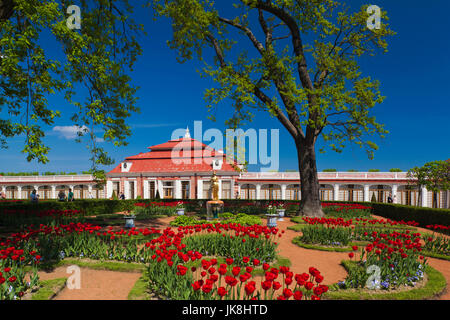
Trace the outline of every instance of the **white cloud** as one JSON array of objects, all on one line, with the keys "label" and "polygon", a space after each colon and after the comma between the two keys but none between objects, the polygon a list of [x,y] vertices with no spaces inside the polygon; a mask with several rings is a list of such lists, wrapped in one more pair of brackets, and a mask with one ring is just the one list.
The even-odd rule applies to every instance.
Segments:
[{"label": "white cloud", "polygon": [[101,143],[105,142],[104,141],[104,139],[99,137],[96,137],[95,141]]},{"label": "white cloud", "polygon": [[79,127],[75,125],[71,126],[57,126],[53,127],[52,132],[53,134],[57,134],[60,137],[68,140],[72,140],[77,138],[78,137],[77,133],[80,131],[84,133],[90,130],[85,126]]}]

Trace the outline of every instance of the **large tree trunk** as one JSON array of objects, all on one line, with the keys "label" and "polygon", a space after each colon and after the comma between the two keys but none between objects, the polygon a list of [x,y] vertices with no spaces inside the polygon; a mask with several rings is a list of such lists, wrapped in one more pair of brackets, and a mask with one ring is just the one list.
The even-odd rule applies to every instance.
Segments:
[{"label": "large tree trunk", "polygon": [[296,215],[299,215],[313,217],[323,217],[324,213],[322,210],[319,192],[320,185],[318,179],[315,154],[314,145],[305,145],[305,143],[301,141],[296,141],[299,165],[301,192],[301,200],[299,210]]}]

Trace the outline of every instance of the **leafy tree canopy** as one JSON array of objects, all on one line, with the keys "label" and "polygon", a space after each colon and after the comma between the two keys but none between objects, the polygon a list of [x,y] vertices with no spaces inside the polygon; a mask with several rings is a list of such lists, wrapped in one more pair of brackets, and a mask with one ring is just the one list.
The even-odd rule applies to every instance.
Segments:
[{"label": "leafy tree canopy", "polygon": [[435,192],[442,190],[450,190],[450,160],[446,160],[434,161],[426,163],[421,167],[415,167],[409,170],[407,174],[408,177],[413,180],[413,183],[419,186],[425,186],[429,190]]},{"label": "leafy tree canopy", "polygon": [[[28,161],[35,159],[42,163],[47,163],[50,147],[44,143],[44,127],[53,125],[62,112],[49,105],[47,98],[51,95],[60,94],[72,105],[70,118],[79,129],[79,142],[84,134],[91,140],[88,146],[91,156],[93,174],[99,172],[98,166],[112,164],[112,160],[98,143],[96,133],[101,132],[101,138],[117,146],[126,145],[126,139],[130,134],[130,128],[126,124],[125,119],[138,110],[135,94],[138,88],[132,85],[129,75],[137,58],[141,53],[141,48],[137,40],[138,35],[143,34],[143,26],[130,19],[133,9],[128,0],[101,0],[93,1],[81,0],[77,2],[81,10],[81,30],[68,28],[66,9],[74,2],[65,0],[0,0],[0,145],[4,148],[8,148],[8,139],[15,136],[26,136],[26,141],[23,150]],[[59,52],[47,44],[54,41]]]}]

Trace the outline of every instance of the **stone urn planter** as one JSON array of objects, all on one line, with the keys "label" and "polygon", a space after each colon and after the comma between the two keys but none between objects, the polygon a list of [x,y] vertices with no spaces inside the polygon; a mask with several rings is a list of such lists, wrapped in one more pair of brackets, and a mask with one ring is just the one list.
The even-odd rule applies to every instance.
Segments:
[{"label": "stone urn planter", "polygon": [[277,209],[278,217],[279,215],[278,221],[284,221],[283,218],[285,215],[285,209]]},{"label": "stone urn planter", "polygon": [[124,216],[125,222],[125,228],[131,228],[135,227],[135,225],[134,221],[136,217],[135,215],[126,215]]},{"label": "stone urn planter", "polygon": [[271,228],[273,227],[277,227],[277,218],[280,216],[277,214],[266,214],[267,218],[267,227]]}]

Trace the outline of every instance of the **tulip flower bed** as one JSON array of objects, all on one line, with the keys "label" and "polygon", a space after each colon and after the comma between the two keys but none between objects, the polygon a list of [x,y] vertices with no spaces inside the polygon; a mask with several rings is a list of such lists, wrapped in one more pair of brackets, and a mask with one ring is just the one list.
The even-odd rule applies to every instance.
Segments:
[{"label": "tulip flower bed", "polygon": [[[85,223],[70,223],[65,225],[41,225],[37,228],[29,227],[24,232],[12,234],[0,243],[0,291],[1,299],[19,299],[26,293],[40,284],[37,276],[38,266],[43,265],[50,266],[60,260],[71,257],[144,263],[148,265],[149,287],[160,295],[173,299],[206,299],[238,297],[242,286],[242,298],[263,297],[251,280],[253,269],[262,264],[266,268],[276,255],[276,239],[282,236],[278,229],[259,226],[242,226],[238,224],[207,224],[179,227],[175,230],[168,228],[162,231],[154,229],[136,229],[113,231],[111,227],[103,231],[101,227]],[[272,298],[281,285],[285,291],[276,298],[282,299],[292,298],[318,299],[325,290],[324,286],[306,284],[305,288],[297,293],[288,287],[294,275],[281,276],[286,283],[280,285],[275,281],[268,297]],[[203,269],[207,263],[205,259],[206,255],[226,258],[227,263],[233,260],[222,281],[218,275],[213,276],[218,269],[209,268],[205,269],[209,278],[200,279],[191,265],[197,260],[201,262]],[[195,288],[201,283],[201,293]],[[240,285],[234,288],[235,281],[239,281]],[[318,273],[314,279],[321,279]],[[209,259],[211,267],[214,259]],[[238,269],[243,272],[236,273]],[[224,271],[223,265],[220,272]],[[215,278],[216,284],[212,282]],[[202,278],[204,274],[200,272]]]},{"label": "tulip flower bed", "polygon": [[[140,253],[139,245],[158,235],[160,231],[144,229],[124,231],[126,230],[114,231],[110,230],[101,232],[101,227],[85,223],[72,223],[65,225],[40,225],[39,228],[28,227],[26,231],[12,234],[6,239],[0,241],[0,269],[2,273],[0,277],[0,293],[1,299],[17,299],[23,296],[24,292],[38,285],[37,268],[39,264],[51,264],[67,257],[75,257],[96,259],[145,262]],[[25,270],[31,267],[30,276],[26,277]]]},{"label": "tulip flower bed", "polygon": [[[419,252],[423,250],[420,241],[420,233],[411,233],[408,229],[405,233],[393,232],[388,234],[373,232],[372,236],[374,240],[361,250],[359,261],[356,262],[356,267],[350,269],[347,278],[339,284],[343,288],[371,288],[388,290],[395,289],[406,286],[413,286],[418,282],[422,280],[424,276],[424,271],[427,264],[426,259]],[[353,252],[349,256],[354,257]]]},{"label": "tulip flower bed", "polygon": [[219,219],[211,221],[205,220],[200,220],[193,216],[184,216],[186,215],[176,217],[175,220],[170,223],[173,226],[185,226],[202,224],[207,223],[211,223],[219,222],[223,224],[229,224],[231,223],[250,226],[253,225],[261,225],[262,221],[260,217],[256,216],[253,216],[242,213],[235,215],[231,213],[223,213],[219,215]]},{"label": "tulip flower bed", "polygon": [[371,217],[371,207],[365,206],[358,204],[348,203],[344,204],[330,203],[322,203],[324,213],[328,216],[344,218],[367,217]]},{"label": "tulip flower bed", "polygon": [[443,236],[439,234],[433,234],[426,234],[422,235],[422,240],[424,241],[424,245],[423,250],[424,250],[428,253],[436,254],[445,256],[450,257],[450,238]]},{"label": "tulip flower bed", "polygon": [[[237,259],[228,256],[225,263],[219,265],[216,258],[205,259],[204,254],[196,250],[190,250],[190,245],[197,246],[197,239],[212,232],[217,232],[220,236],[214,240],[220,242],[220,239],[230,239],[229,232],[233,233],[240,241],[231,243],[245,248],[247,242],[253,241],[262,235],[266,242],[276,238],[278,230],[260,226],[248,227],[233,225],[210,224],[187,227],[179,227],[177,233],[167,228],[160,237],[151,241],[146,247],[152,253],[148,269],[151,290],[164,297],[172,299],[272,299],[320,299],[321,295],[327,291],[329,287],[319,284],[324,280],[319,271],[314,268],[310,268],[310,274],[293,274],[288,267],[271,268],[269,272],[270,265],[264,261],[262,265],[266,277],[260,280],[260,289],[258,289],[257,283],[253,278],[253,272],[261,263],[261,259],[255,258],[259,251],[268,249],[250,251],[250,255]],[[201,267],[191,266],[194,261],[200,261]],[[193,232],[200,233],[198,236],[190,236]],[[217,255],[224,254],[217,251]],[[226,235],[220,234],[226,231]],[[258,245],[264,246],[264,242]],[[276,281],[277,277],[281,281]]]},{"label": "tulip flower bed", "polygon": [[398,230],[415,229],[412,227],[418,224],[410,220],[409,222],[378,219],[354,218],[356,219],[332,218],[315,218],[303,217],[302,219],[305,224],[300,229],[303,234],[300,239],[302,243],[329,245],[347,245],[352,241],[371,241],[373,240],[371,235],[373,231],[382,232],[388,232]]},{"label": "tulip flower bed", "polygon": [[304,218],[303,220],[308,224],[302,228],[302,234],[300,241],[307,244],[318,244],[322,245],[345,246],[351,241],[352,236],[352,232],[351,228],[347,228],[351,225],[351,221],[349,222],[341,218],[333,219]]}]

